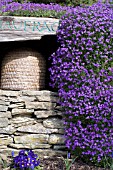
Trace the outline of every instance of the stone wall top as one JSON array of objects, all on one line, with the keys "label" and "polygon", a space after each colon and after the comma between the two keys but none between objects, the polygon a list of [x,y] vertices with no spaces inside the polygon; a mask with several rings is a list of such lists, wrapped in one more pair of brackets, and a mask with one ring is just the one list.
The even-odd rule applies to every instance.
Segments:
[{"label": "stone wall top", "polygon": [[58,28],[59,23],[59,19],[49,18],[45,18],[27,17],[9,16],[0,16],[0,42],[14,41],[31,40],[37,40],[41,39],[42,36],[47,35],[55,35]]}]

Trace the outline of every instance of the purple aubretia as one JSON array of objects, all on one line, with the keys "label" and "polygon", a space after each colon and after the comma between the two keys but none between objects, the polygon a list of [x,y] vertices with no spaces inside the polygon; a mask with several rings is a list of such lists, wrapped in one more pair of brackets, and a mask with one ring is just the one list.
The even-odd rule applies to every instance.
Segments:
[{"label": "purple aubretia", "polygon": [[50,68],[52,85],[53,87],[57,87],[59,93],[61,106],[63,107],[65,111],[64,122],[65,126],[65,130],[66,146],[70,149],[76,152],[80,152],[81,155],[90,157],[91,159],[95,158],[99,163],[104,156],[108,156],[112,154],[113,140],[113,19],[112,15],[113,11],[110,4],[97,3],[89,7],[76,7],[70,12],[63,16],[60,22],[59,29],[57,33],[60,46],[56,52],[51,56],[52,62],[52,67]]},{"label": "purple aubretia", "polygon": [[37,154],[33,154],[35,153],[31,150],[21,150],[18,155],[19,156],[17,156],[13,158],[14,164],[14,168],[18,168],[22,170],[28,169],[35,170],[33,169],[39,165],[39,160]]}]

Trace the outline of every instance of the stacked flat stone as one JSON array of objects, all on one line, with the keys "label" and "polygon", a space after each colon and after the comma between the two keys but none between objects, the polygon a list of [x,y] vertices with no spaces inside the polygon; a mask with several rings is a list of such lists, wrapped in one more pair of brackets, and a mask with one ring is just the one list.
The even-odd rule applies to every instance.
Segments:
[{"label": "stacked flat stone", "polygon": [[66,154],[64,142],[64,129],[62,119],[63,113],[61,107],[59,107],[57,103],[58,99],[57,93],[48,91],[13,91],[0,90],[0,154],[4,154],[11,155],[12,150],[14,150],[17,154],[20,149],[29,148],[33,149],[33,151],[34,151],[40,155],[40,157],[47,156],[51,156],[55,155],[59,156],[64,155]]}]

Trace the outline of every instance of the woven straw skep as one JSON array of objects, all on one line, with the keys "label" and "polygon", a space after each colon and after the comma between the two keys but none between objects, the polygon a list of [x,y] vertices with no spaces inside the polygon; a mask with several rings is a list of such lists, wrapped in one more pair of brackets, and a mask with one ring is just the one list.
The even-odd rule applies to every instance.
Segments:
[{"label": "woven straw skep", "polygon": [[43,56],[36,51],[29,49],[19,49],[8,52],[6,55],[5,55],[2,62],[1,71],[1,87],[2,89],[13,90],[37,90],[44,89],[45,85],[45,78],[46,66],[46,62]]}]

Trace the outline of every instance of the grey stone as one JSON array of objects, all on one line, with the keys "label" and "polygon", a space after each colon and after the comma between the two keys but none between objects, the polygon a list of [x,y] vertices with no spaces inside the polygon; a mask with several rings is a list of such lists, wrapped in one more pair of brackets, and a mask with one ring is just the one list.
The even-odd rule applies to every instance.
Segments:
[{"label": "grey stone", "polygon": [[23,102],[21,101],[26,102],[24,101],[32,102],[36,100],[36,97],[34,96],[21,96],[17,98],[19,102],[20,101]]},{"label": "grey stone", "polygon": [[16,130],[12,125],[8,125],[8,126],[4,128],[0,128],[0,134],[13,134]]},{"label": "grey stone", "polygon": [[26,108],[29,109],[43,109],[41,110],[45,109],[43,110],[49,110],[53,109],[56,105],[56,103],[44,102],[25,102]]},{"label": "grey stone", "polygon": [[67,152],[65,151],[61,151],[50,149],[37,149],[33,150],[33,151],[38,154],[41,159],[42,156],[42,158],[46,156],[47,158],[47,156],[52,157],[53,156],[57,156],[61,157],[62,156],[66,156],[67,154]]},{"label": "grey stone", "polygon": [[36,124],[37,123],[36,120],[30,117],[27,116],[29,115],[25,116],[19,116],[11,119],[10,123],[16,127],[24,126],[25,125]]},{"label": "grey stone", "polygon": [[9,105],[11,103],[7,101],[6,101],[2,99],[1,101],[0,99],[0,105]]},{"label": "grey stone", "polygon": [[57,102],[58,101],[58,97],[54,96],[46,95],[42,95],[40,96],[36,96],[37,101],[41,101],[50,102]]},{"label": "grey stone", "polygon": [[11,117],[11,112],[9,111],[5,111],[7,112],[0,112],[0,118],[6,117],[7,118],[11,118],[12,116]]},{"label": "grey stone", "polygon": [[2,105],[0,105],[0,113],[1,111],[6,112],[8,110],[8,106]]},{"label": "grey stone", "polygon": [[8,145],[11,147],[17,149],[25,149],[25,148],[29,149],[27,148],[32,149],[38,149],[36,148],[42,149],[46,149],[51,147],[51,145],[47,144],[36,144],[38,143],[34,144],[36,143],[32,144],[33,143],[29,144],[14,144],[12,143]]},{"label": "grey stone", "polygon": [[22,93],[23,97],[24,95],[27,96],[43,96],[41,95],[46,96],[58,96],[58,93],[49,91],[47,90],[37,91],[33,91],[26,90],[22,91]]},{"label": "grey stone", "polygon": [[43,110],[44,111],[39,110],[37,111],[35,111],[34,114],[35,114],[37,118],[46,118],[50,116],[61,115],[63,114],[60,112],[56,112],[53,110],[48,111],[46,110],[47,111]]},{"label": "grey stone", "polygon": [[49,144],[64,144],[65,140],[63,135],[55,134],[51,134],[49,138]]},{"label": "grey stone", "polygon": [[63,129],[59,129],[58,133],[60,134],[64,134],[65,132],[65,130]]},{"label": "grey stone", "polygon": [[61,119],[57,118],[49,118],[43,121],[44,128],[45,127],[50,128],[63,128],[63,123]]},{"label": "grey stone", "polygon": [[6,137],[4,138],[0,138],[0,145],[7,145],[11,143],[13,143],[13,139],[10,137]]},{"label": "grey stone", "polygon": [[19,91],[11,91],[7,90],[9,91],[5,90],[1,90],[0,94],[3,96],[10,96],[11,98],[11,96],[15,97],[19,96],[21,92]]},{"label": "grey stone", "polygon": [[34,109],[21,109],[17,108],[19,109],[15,108],[13,109],[12,110],[12,115],[17,115],[22,114],[20,115],[25,114],[32,114],[34,111]]},{"label": "grey stone", "polygon": [[36,144],[34,145],[41,144],[47,144],[48,142],[49,135],[41,134],[28,134],[30,135],[19,136],[15,136],[14,139],[15,143],[18,144]]},{"label": "grey stone", "polygon": [[14,104],[10,104],[8,108],[12,108],[10,109],[17,108],[24,108],[24,105],[26,104],[22,103],[18,103]]},{"label": "grey stone", "polygon": [[66,148],[66,146],[64,145],[55,145],[54,144],[53,149],[58,150],[65,150]]},{"label": "grey stone", "polygon": [[8,125],[8,118],[0,118],[0,128],[3,127],[7,127]]},{"label": "grey stone", "polygon": [[17,131],[22,132],[34,133],[45,134],[58,133],[58,129],[54,129],[46,128],[40,123],[36,123],[38,124],[32,125],[23,126],[18,128]]}]

